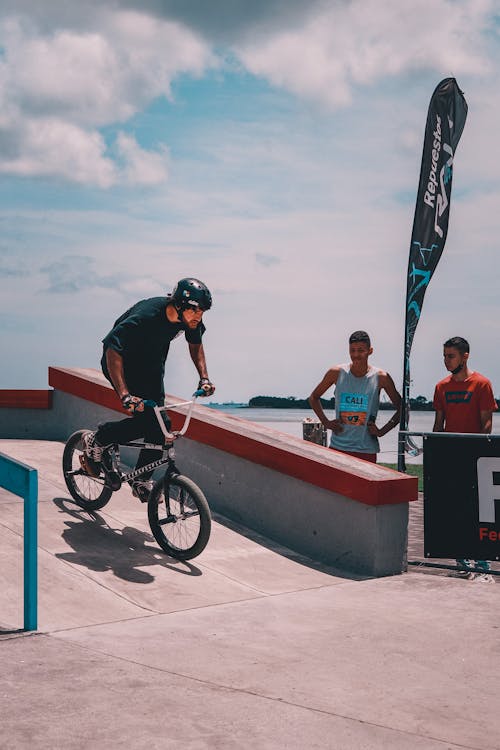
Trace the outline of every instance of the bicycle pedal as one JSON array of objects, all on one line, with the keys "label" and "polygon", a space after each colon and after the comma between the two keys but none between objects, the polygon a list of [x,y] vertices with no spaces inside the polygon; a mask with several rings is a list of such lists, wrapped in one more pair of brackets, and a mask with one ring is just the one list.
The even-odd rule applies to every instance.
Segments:
[{"label": "bicycle pedal", "polygon": [[93,478],[99,477],[100,473],[100,468],[98,464],[96,464],[83,453],[79,457],[80,464],[83,471],[89,476]]},{"label": "bicycle pedal", "polygon": [[153,486],[152,482],[149,481],[144,483],[139,482],[131,485],[132,492],[133,496],[138,498],[142,503],[148,503],[149,499]]},{"label": "bicycle pedal", "polygon": [[106,483],[114,492],[120,489],[122,482],[120,476],[115,472],[106,472]]}]

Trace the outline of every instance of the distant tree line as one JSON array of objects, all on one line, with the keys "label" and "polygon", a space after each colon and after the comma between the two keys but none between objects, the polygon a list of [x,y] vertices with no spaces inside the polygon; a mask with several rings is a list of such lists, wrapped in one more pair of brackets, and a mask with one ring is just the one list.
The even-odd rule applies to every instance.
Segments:
[{"label": "distant tree line", "polygon": [[[266,396],[256,396],[249,399],[248,406],[252,408],[267,408],[290,409],[309,409],[311,408],[307,399],[300,399],[293,396],[286,397]],[[322,408],[334,408],[335,402],[334,398],[330,399],[321,399]]]},{"label": "distant tree line", "polygon": [[[289,409],[309,409],[310,405],[307,399],[301,399],[294,396],[283,397],[271,396],[256,396],[249,399],[248,406],[251,408],[266,408]],[[420,395],[415,398],[410,398],[410,410],[417,411],[433,411],[432,401],[428,401],[425,397]],[[330,399],[320,399],[323,408],[331,409],[335,408],[335,396]],[[391,410],[394,408],[391,402],[381,402],[379,408],[382,410]]]},{"label": "distant tree line", "polygon": [[[417,411],[434,411],[432,401],[429,401],[423,396],[420,395],[415,398],[410,398],[410,410]],[[381,405],[381,408],[384,408],[384,405]]]}]

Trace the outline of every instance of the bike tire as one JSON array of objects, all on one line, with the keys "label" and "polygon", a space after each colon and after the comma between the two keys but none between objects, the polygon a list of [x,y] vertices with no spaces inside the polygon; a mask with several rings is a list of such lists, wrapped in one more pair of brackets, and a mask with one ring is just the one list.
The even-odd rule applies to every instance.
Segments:
[{"label": "bike tire", "polygon": [[194,558],[203,551],[209,540],[211,529],[211,516],[208,503],[201,489],[190,479],[181,475],[177,475],[167,478],[162,478],[155,483],[151,492],[148,502],[148,517],[151,530],[155,539],[161,548],[170,556],[180,560],[188,560]]},{"label": "bike tire", "polygon": [[98,510],[107,504],[113,493],[112,489],[105,485],[105,479],[102,473],[96,478],[90,476],[81,470],[81,466],[79,458],[83,451],[82,437],[89,430],[79,430],[71,435],[66,442],[63,454],[63,474],[68,491],[79,506],[88,511]]}]

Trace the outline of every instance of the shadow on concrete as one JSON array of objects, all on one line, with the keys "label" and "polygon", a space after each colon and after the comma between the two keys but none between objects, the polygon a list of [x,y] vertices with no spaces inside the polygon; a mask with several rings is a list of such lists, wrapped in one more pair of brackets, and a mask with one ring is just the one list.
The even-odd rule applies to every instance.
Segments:
[{"label": "shadow on concrete", "polygon": [[155,580],[154,575],[141,569],[147,566],[160,566],[184,575],[199,576],[203,574],[199,568],[189,562],[176,560],[167,556],[157,545],[152,534],[130,527],[112,528],[103,516],[96,512],[85,511],[65,498],[54,498],[53,501],[58,508],[70,517],[65,522],[66,527],[61,534],[66,544],[74,550],[73,552],[56,553],[54,557],[72,564],[79,565],[96,572],[112,571],[114,575],[129,582],[148,584]]},{"label": "shadow on concrete", "polygon": [[0,625],[0,640],[9,636],[20,635],[21,635],[27,632],[22,628],[13,629],[6,627],[4,627]]}]

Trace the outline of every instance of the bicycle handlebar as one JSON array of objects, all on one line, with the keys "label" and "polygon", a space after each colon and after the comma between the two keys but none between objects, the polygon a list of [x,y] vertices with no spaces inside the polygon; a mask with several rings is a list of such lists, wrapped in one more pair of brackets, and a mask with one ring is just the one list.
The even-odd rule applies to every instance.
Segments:
[{"label": "bicycle handlebar", "polygon": [[[144,405],[148,407],[153,408],[161,430],[167,441],[172,441],[186,433],[191,419],[192,412],[195,402],[198,397],[206,395],[205,391],[202,389],[197,389],[193,394],[191,400],[159,407],[155,401],[147,399],[143,401]],[[164,421],[161,416],[161,412],[183,405],[189,405],[183,426],[180,430],[170,433],[167,429]]]}]

